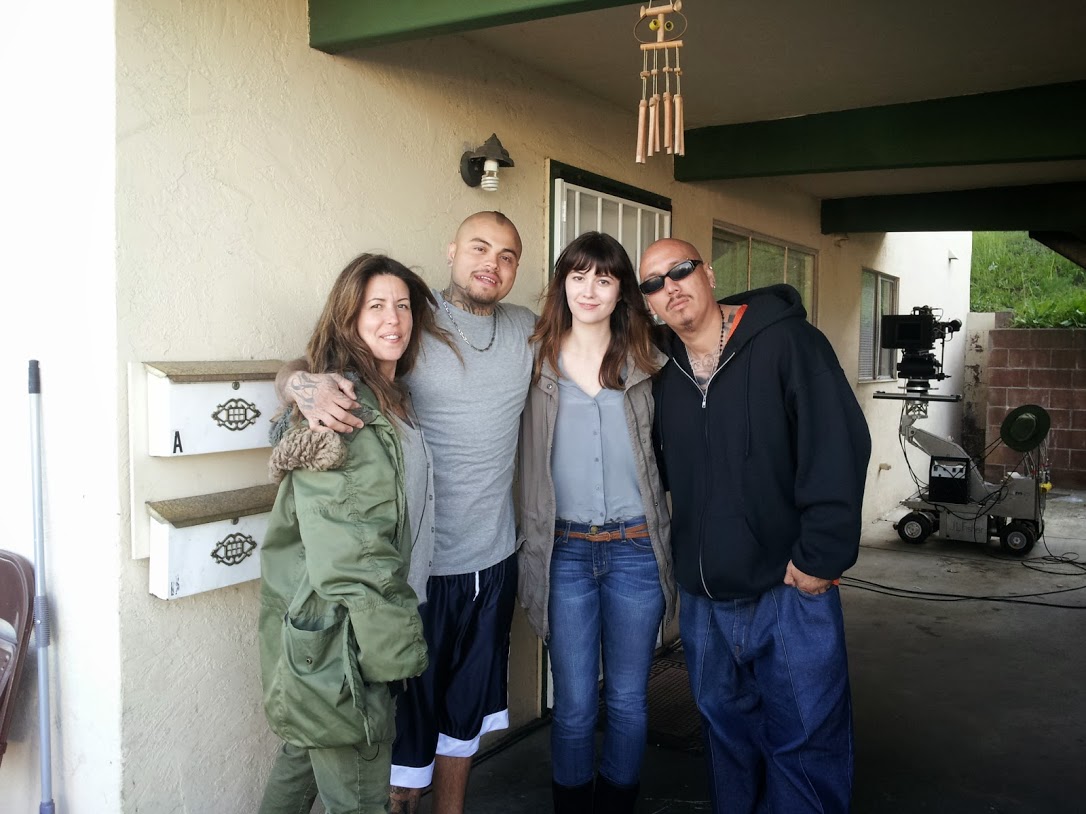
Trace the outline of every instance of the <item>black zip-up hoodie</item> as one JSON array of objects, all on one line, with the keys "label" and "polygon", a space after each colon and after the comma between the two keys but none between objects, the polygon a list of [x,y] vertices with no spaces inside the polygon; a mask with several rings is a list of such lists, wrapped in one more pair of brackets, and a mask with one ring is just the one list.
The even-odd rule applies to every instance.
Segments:
[{"label": "black zip-up hoodie", "polygon": [[721,304],[748,306],[724,351],[704,398],[693,378],[684,344],[668,330],[663,347],[670,357],[654,383],[656,405],[654,435],[661,472],[672,499],[672,540],[676,579],[686,591],[719,599],[755,596],[782,582],[789,559],[805,574],[834,580],[855,563],[858,552],[863,494],[871,441],[864,416],[827,338],[807,321],[799,293],[789,285],[777,285],[727,297]]}]

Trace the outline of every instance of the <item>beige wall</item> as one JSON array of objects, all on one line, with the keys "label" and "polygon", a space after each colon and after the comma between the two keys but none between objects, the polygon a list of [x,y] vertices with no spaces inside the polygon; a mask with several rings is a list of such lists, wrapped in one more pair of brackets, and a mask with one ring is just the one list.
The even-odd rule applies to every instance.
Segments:
[{"label": "beige wall", "polygon": [[[526,250],[511,301],[532,306],[546,276],[549,158],[673,198],[675,231],[709,255],[714,218],[819,249],[818,323],[835,343],[848,376],[855,378],[860,268],[866,266],[903,277],[902,303],[947,306],[937,254],[943,244],[927,236],[835,239],[819,235],[818,202],[772,181],[687,185],[675,183],[666,158],[640,168],[632,162],[634,122],[629,109],[617,109],[454,38],[408,44],[349,58],[327,56],[307,48],[306,2],[119,0],[116,11],[116,287],[114,299],[111,219],[96,220],[88,240],[96,252],[70,276],[97,283],[76,288],[69,299],[94,305],[95,328],[72,345],[104,362],[74,366],[78,392],[105,394],[87,406],[106,428],[91,448],[98,477],[76,501],[88,519],[64,516],[68,558],[57,576],[67,628],[61,660],[68,675],[61,702],[65,725],[60,740],[63,810],[73,813],[110,811],[198,812],[252,810],[276,747],[260,711],[255,634],[256,582],[168,603],[147,594],[147,561],[129,558],[127,458],[126,372],[130,363],[148,360],[286,358],[299,353],[334,275],[359,250],[383,250],[416,267],[434,286],[444,283],[443,247],[459,219],[481,208],[501,208],[520,226]],[[177,497],[264,482],[264,456],[256,452],[162,461],[147,476]],[[879,460],[891,460],[894,468],[871,480],[872,507],[893,506],[909,482],[894,457],[897,410],[872,402],[861,389],[861,401],[872,422]],[[467,188],[458,176],[459,155],[495,131],[516,161],[495,195]],[[49,478],[71,500],[79,493],[75,473],[88,471],[82,455],[64,446]],[[21,801],[37,794],[30,746],[15,745],[15,772],[3,771]],[[85,639],[98,627],[88,608],[100,609],[103,656],[88,687]],[[89,166],[111,167],[112,146],[98,140],[76,154]],[[110,36],[96,20],[93,66],[109,69]],[[518,685],[535,684],[530,643],[520,638],[527,657],[515,665]],[[81,127],[101,135],[111,106],[98,104]],[[97,187],[82,204],[97,214],[114,210]],[[513,711],[522,719],[534,710],[534,685]],[[954,250],[968,269],[968,241],[959,235]],[[82,228],[79,213],[68,209],[65,228]],[[65,428],[58,403],[52,428]]]}]

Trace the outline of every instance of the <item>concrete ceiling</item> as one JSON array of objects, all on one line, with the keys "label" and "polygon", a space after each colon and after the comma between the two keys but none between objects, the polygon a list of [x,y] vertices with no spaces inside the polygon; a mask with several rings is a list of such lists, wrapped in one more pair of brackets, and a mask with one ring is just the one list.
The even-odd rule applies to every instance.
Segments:
[{"label": "concrete ceiling", "polygon": [[[760,121],[1081,80],[1086,79],[1086,6],[1082,0],[928,0],[894,4],[861,0],[815,3],[808,0],[685,0],[682,11],[688,19],[682,58],[687,129]],[[641,56],[632,32],[640,5],[631,5],[479,30],[462,34],[480,45],[630,111],[633,130],[640,91]],[[812,174],[780,177],[779,181],[820,198],[922,192],[1086,180],[1086,160]],[[1067,110],[1064,115],[1082,120],[1086,133],[1086,110]]]}]

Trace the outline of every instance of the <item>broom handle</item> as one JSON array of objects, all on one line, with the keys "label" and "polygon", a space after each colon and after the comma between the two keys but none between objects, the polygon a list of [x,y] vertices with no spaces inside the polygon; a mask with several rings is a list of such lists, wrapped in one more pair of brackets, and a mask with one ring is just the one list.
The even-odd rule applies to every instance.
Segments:
[{"label": "broom handle", "polygon": [[50,642],[50,631],[45,572],[42,489],[41,409],[40,404],[41,385],[38,360],[29,360],[29,392],[31,433],[32,497],[34,517],[35,573],[34,625],[37,656],[40,756],[41,801],[38,814],[54,814],[55,806],[52,797],[51,766],[51,717],[49,693],[49,670],[48,649]]}]

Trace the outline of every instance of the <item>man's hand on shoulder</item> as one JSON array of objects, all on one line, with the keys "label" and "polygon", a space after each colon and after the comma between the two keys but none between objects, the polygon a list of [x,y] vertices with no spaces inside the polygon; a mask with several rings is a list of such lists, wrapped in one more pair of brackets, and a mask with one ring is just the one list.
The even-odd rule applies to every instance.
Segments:
[{"label": "man's hand on shoulder", "polygon": [[348,432],[365,424],[350,412],[360,406],[356,400],[353,383],[336,373],[314,374],[299,370],[292,373],[286,380],[283,395],[285,400],[294,402],[308,422],[311,430],[320,431]]},{"label": "man's hand on shoulder", "polygon": [[823,593],[835,584],[835,580],[828,580],[806,574],[798,569],[790,559],[783,582],[787,585],[792,586],[805,593],[816,595]]}]

